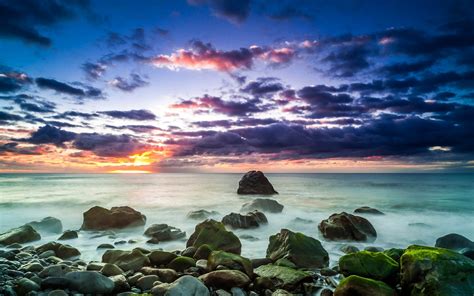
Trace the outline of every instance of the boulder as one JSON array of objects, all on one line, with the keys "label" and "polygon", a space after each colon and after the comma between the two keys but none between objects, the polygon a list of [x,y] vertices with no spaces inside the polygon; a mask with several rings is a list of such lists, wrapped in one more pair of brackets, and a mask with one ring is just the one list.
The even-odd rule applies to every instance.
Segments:
[{"label": "boulder", "polygon": [[456,250],[460,250],[465,248],[469,248],[474,249],[474,242],[463,236],[458,234],[452,233],[441,237],[436,240],[435,247],[449,249]]},{"label": "boulder", "polygon": [[78,238],[78,234],[77,231],[71,230],[67,230],[57,239],[60,240],[65,240],[74,239]]},{"label": "boulder", "polygon": [[190,211],[187,215],[187,218],[197,220],[204,220],[212,216],[218,215],[219,213],[215,211],[209,211],[201,209],[201,210]]},{"label": "boulder", "polygon": [[197,249],[193,256],[194,259],[197,260],[203,259],[207,260],[212,251],[212,249],[207,244],[203,244],[205,245],[202,245],[198,248]]},{"label": "boulder", "polygon": [[297,267],[304,268],[319,268],[328,266],[329,256],[327,252],[318,240],[300,233],[296,233],[286,229],[282,229],[280,233],[270,236],[267,251],[267,257],[275,261],[279,259],[284,258],[294,263]]},{"label": "boulder", "polygon": [[115,247],[114,245],[106,243],[102,243],[104,244],[101,244],[97,246],[97,250],[104,249],[114,249]]},{"label": "boulder", "polygon": [[46,217],[39,221],[33,221],[26,224],[29,225],[33,227],[36,231],[41,232],[54,233],[58,234],[61,233],[63,228],[62,223],[59,219],[52,217]]},{"label": "boulder", "polygon": [[216,270],[218,266],[224,266],[229,269],[238,270],[246,273],[250,278],[253,274],[252,262],[248,259],[235,254],[222,251],[213,251],[208,258],[207,262],[207,266],[208,270]]},{"label": "boulder", "polygon": [[108,276],[113,276],[117,275],[124,274],[124,272],[121,268],[114,264],[110,263],[106,263],[101,269],[100,272],[104,275],[110,277]]},{"label": "boulder", "polygon": [[41,253],[52,250],[55,254],[58,257],[62,259],[67,259],[76,257],[81,255],[80,251],[77,249],[69,245],[55,242],[49,242],[37,248],[36,249],[37,253]]},{"label": "boulder", "polygon": [[16,284],[14,290],[15,288],[15,292],[19,295],[26,295],[31,292],[38,291],[40,290],[40,286],[38,284],[31,280],[27,278],[21,278]]},{"label": "boulder", "polygon": [[103,254],[102,258],[102,262],[108,263],[112,263],[118,266],[124,271],[136,271],[140,270],[144,266],[150,266],[150,261],[147,255],[146,255],[139,249],[136,248],[131,251],[115,250],[108,250]]},{"label": "boulder", "polygon": [[365,214],[380,215],[384,215],[384,213],[374,208],[373,208],[366,206],[362,206],[364,207],[360,207],[354,210],[354,213],[361,214]]},{"label": "boulder", "polygon": [[359,252],[353,253],[342,256],[339,260],[339,272],[345,276],[356,275],[386,282],[393,283],[396,281],[399,268],[398,263],[384,253],[378,252],[361,251]]},{"label": "boulder", "polygon": [[354,253],[360,251],[359,248],[358,248],[355,246],[347,244],[344,244],[338,249],[342,252],[346,254]]},{"label": "boulder", "polygon": [[210,296],[210,293],[207,287],[198,279],[192,276],[188,275],[184,275],[172,283],[170,284],[163,284],[159,287],[162,293],[156,293],[158,289],[152,291],[154,295],[177,296],[191,295],[196,296]]},{"label": "boulder", "polygon": [[177,228],[170,226],[166,224],[153,224],[149,227],[148,227],[144,233],[145,236],[150,237],[158,241],[168,241],[180,239],[185,237],[186,233]]},{"label": "boulder", "polygon": [[140,288],[142,291],[146,291],[150,290],[153,286],[154,282],[159,281],[159,277],[156,275],[147,275],[138,279],[136,286]]},{"label": "boulder", "polygon": [[65,277],[70,281],[70,288],[71,288],[81,293],[94,294],[107,294],[111,293],[114,289],[115,285],[113,281],[107,277],[98,272],[92,271],[76,271],[67,273]]},{"label": "boulder", "polygon": [[22,244],[42,239],[41,237],[32,226],[28,225],[23,225],[23,226],[16,228],[10,230],[1,234],[0,235],[0,245],[9,245],[17,243]]},{"label": "boulder", "polygon": [[184,256],[178,256],[170,262],[167,266],[167,267],[179,272],[182,272],[191,267],[195,267],[195,260],[192,258]]},{"label": "boulder", "polygon": [[464,248],[460,250],[459,249],[459,253],[469,258],[474,260],[474,249],[470,248]]},{"label": "boulder", "polygon": [[113,207],[109,210],[98,206],[96,206],[91,208],[87,211],[83,213],[83,223],[81,229],[88,230],[96,230],[119,229],[130,227],[142,226],[145,225],[146,219],[144,215],[137,211],[127,206]]},{"label": "boulder", "polygon": [[277,202],[276,200],[270,199],[257,198],[249,202],[245,203],[242,207],[240,211],[243,212],[248,212],[256,210],[273,213],[279,213],[283,211],[284,206]]},{"label": "boulder", "polygon": [[260,266],[254,270],[254,273],[260,277],[265,278],[270,278],[274,284],[276,288],[281,288],[291,290],[298,286],[300,284],[304,282],[311,282],[312,278],[311,274],[307,272],[287,267],[270,264]]},{"label": "boulder", "polygon": [[209,287],[219,288],[226,289],[230,289],[234,287],[242,287],[240,288],[246,287],[250,284],[251,280],[246,274],[240,271],[236,270],[216,270],[218,271],[213,271],[200,276],[199,279],[204,282],[205,285]]},{"label": "boulder", "polygon": [[179,255],[177,255],[173,253],[159,250],[156,250],[147,255],[152,265],[157,266],[167,265],[170,262],[178,256]]},{"label": "boulder", "polygon": [[113,292],[116,293],[130,291],[130,285],[127,280],[127,279],[124,275],[120,274],[116,275],[110,276],[109,277],[114,283],[114,288]]},{"label": "boulder", "polygon": [[328,219],[321,221],[318,227],[324,238],[331,240],[341,240],[358,241],[371,242],[375,241],[377,234],[371,223],[365,218],[344,212],[331,215]]},{"label": "boulder", "polygon": [[167,268],[160,268],[144,267],[139,271],[145,275],[155,275],[159,277],[161,282],[170,283],[176,280],[179,276],[178,272],[173,269]]},{"label": "boulder", "polygon": [[397,262],[401,261],[400,260],[400,258],[403,254],[405,250],[405,249],[394,248],[390,248],[390,249],[385,250],[382,252]]},{"label": "boulder", "polygon": [[261,171],[249,171],[243,176],[239,182],[239,186],[237,192],[239,194],[260,194],[265,195],[278,194],[278,192],[274,190],[273,186]]},{"label": "boulder", "polygon": [[351,275],[341,281],[335,290],[333,296],[353,296],[357,295],[372,296],[397,296],[396,292],[389,286],[383,282],[354,275]]},{"label": "boulder", "polygon": [[463,295],[471,295],[474,290],[474,261],[454,251],[446,249],[412,245],[406,249],[400,260],[401,272],[401,281],[402,291],[404,295],[433,296]]},{"label": "boulder", "polygon": [[186,247],[194,246],[194,247],[198,248],[202,245],[206,244],[213,250],[221,250],[237,254],[240,254],[241,250],[241,243],[238,237],[230,231],[226,230],[226,229],[223,223],[211,219],[200,223],[196,225],[194,233],[190,236],[187,242]]},{"label": "boulder", "polygon": [[237,213],[232,213],[227,215],[222,218],[222,223],[229,226],[233,228],[241,228],[245,229],[250,228],[254,228],[259,226],[262,224],[267,224],[268,221],[265,215],[257,210],[255,210],[244,215]]}]

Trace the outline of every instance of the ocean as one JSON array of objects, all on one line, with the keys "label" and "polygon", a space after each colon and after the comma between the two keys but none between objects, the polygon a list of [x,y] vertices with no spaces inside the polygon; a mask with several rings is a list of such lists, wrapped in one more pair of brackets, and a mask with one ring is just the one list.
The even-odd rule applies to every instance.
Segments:
[{"label": "ocean", "polygon": [[[351,243],[361,248],[368,246],[393,247],[406,247],[411,244],[434,245],[436,238],[449,233],[458,233],[474,240],[474,175],[470,174],[266,174],[279,194],[272,197],[285,206],[281,214],[266,214],[269,221],[268,225],[248,230],[233,230],[238,236],[247,235],[254,236],[256,240],[242,239],[242,255],[252,258],[264,257],[268,243],[268,237],[284,227],[319,239],[329,253],[333,265],[342,254],[339,250],[342,243],[327,242],[319,235],[317,227],[318,223],[333,213],[344,211],[351,213],[359,206],[368,206],[376,208],[387,214],[382,216],[364,215],[374,226],[378,234],[377,240],[371,244]],[[0,174],[0,233],[28,222],[50,216],[58,218],[62,221],[64,229],[80,229],[82,222],[82,213],[94,205],[106,207],[129,205],[147,215],[147,226],[156,223],[163,223],[180,228],[190,235],[199,221],[187,219],[186,215],[190,210],[206,209],[220,212],[214,218],[218,220],[230,212],[238,212],[243,204],[257,196],[240,196],[235,193],[242,174]],[[185,240],[148,245],[140,230],[132,232],[117,232],[116,240],[105,237],[91,239],[91,233],[81,232],[78,239],[63,241],[81,250],[83,260],[100,260],[103,250],[95,250],[99,244],[121,240],[136,239],[138,243],[121,245],[120,249],[131,249],[138,246],[168,250],[185,249]],[[56,239],[60,235],[43,235],[41,240],[33,244],[38,245]]]}]

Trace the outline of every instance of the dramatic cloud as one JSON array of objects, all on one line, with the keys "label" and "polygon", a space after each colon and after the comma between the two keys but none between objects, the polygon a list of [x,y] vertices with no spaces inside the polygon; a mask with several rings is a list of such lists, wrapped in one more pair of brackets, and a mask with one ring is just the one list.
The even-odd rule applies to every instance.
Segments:
[{"label": "dramatic cloud", "polygon": [[144,120],[155,120],[157,116],[150,111],[141,109],[143,110],[116,111],[108,111],[98,112],[114,118],[122,119],[139,120],[139,121]]},{"label": "dramatic cloud", "polygon": [[103,98],[103,94],[101,90],[93,87],[88,87],[85,89],[73,86],[69,84],[57,81],[58,80],[43,78],[36,78],[35,81],[39,88],[54,90],[59,93],[65,94],[73,96],[80,98]]},{"label": "dramatic cloud", "polygon": [[250,82],[241,89],[242,92],[251,94],[255,96],[263,96],[275,93],[284,89],[283,85],[275,78],[260,78],[255,81]]},{"label": "dramatic cloud", "polygon": [[116,77],[116,78],[109,82],[109,84],[118,89],[127,92],[131,92],[140,87],[143,87],[149,84],[148,81],[144,80],[140,75],[132,73],[129,79],[128,80],[124,78],[120,77]]},{"label": "dramatic cloud", "polygon": [[31,83],[31,79],[24,73],[16,72],[2,71],[2,67],[0,65],[0,93],[8,93],[18,91],[22,89],[26,85]]},{"label": "dramatic cloud", "polygon": [[92,151],[96,155],[104,157],[125,157],[136,153],[140,153],[150,148],[150,146],[139,142],[139,141],[132,137],[127,135],[105,135],[94,133],[85,133],[83,134],[78,134],[73,143],[74,148],[87,151]]},{"label": "dramatic cloud", "polygon": [[76,135],[75,133],[59,129],[49,125],[44,125],[46,126],[41,127],[36,131],[32,133],[30,137],[23,140],[33,144],[53,144],[57,146],[62,147],[65,143],[75,139]]},{"label": "dramatic cloud", "polygon": [[235,23],[240,23],[246,19],[250,12],[250,0],[188,0],[189,3],[195,5],[200,5],[205,4],[209,5],[214,14],[219,17],[223,18]]}]

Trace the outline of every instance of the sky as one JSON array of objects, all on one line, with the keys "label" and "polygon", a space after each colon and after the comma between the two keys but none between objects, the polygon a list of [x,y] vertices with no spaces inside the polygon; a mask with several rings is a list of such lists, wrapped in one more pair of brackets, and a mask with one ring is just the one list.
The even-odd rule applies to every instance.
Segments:
[{"label": "sky", "polygon": [[241,172],[252,169],[279,172],[474,172],[474,2],[470,0],[445,1],[435,0],[333,0],[288,0],[276,1],[254,0],[21,0],[0,0],[0,172],[37,173],[147,173],[170,172]]}]

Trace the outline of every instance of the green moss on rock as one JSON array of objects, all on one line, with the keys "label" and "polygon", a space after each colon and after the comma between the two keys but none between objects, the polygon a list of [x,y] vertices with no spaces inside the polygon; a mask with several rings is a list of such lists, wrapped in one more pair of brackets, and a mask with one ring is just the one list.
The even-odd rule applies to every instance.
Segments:
[{"label": "green moss on rock", "polygon": [[247,275],[252,276],[253,272],[252,264],[250,260],[241,256],[223,251],[213,251],[208,258],[208,266],[207,264],[209,270],[214,270],[220,265],[228,267],[230,269],[234,269],[242,271],[246,273]]},{"label": "green moss on rock", "polygon": [[179,256],[174,259],[168,264],[168,268],[170,268],[176,271],[181,272],[182,272],[187,269],[195,266],[195,260],[192,258],[184,256]]},{"label": "green moss on rock", "polygon": [[383,282],[367,278],[362,277],[355,275],[351,275],[340,282],[338,286],[335,290],[333,296],[353,296],[357,295],[372,296],[396,296],[396,291]]},{"label": "green moss on rock", "polygon": [[307,272],[287,267],[274,265],[272,264],[266,264],[268,265],[263,265],[255,269],[254,273],[260,277],[267,278],[271,278],[276,283],[275,288],[292,289],[302,282],[306,282],[312,280],[311,274]]},{"label": "green moss on rock", "polygon": [[382,252],[397,262],[399,262],[401,257],[405,251],[405,249],[394,248],[390,248],[390,249],[385,250]]},{"label": "green moss on rock", "polygon": [[241,243],[238,237],[230,231],[226,229],[223,223],[210,219],[199,224],[195,226],[195,231],[190,237],[187,242],[187,247],[193,246],[198,248],[206,243],[211,249],[216,250],[221,250],[232,253],[239,254],[241,253]]}]

